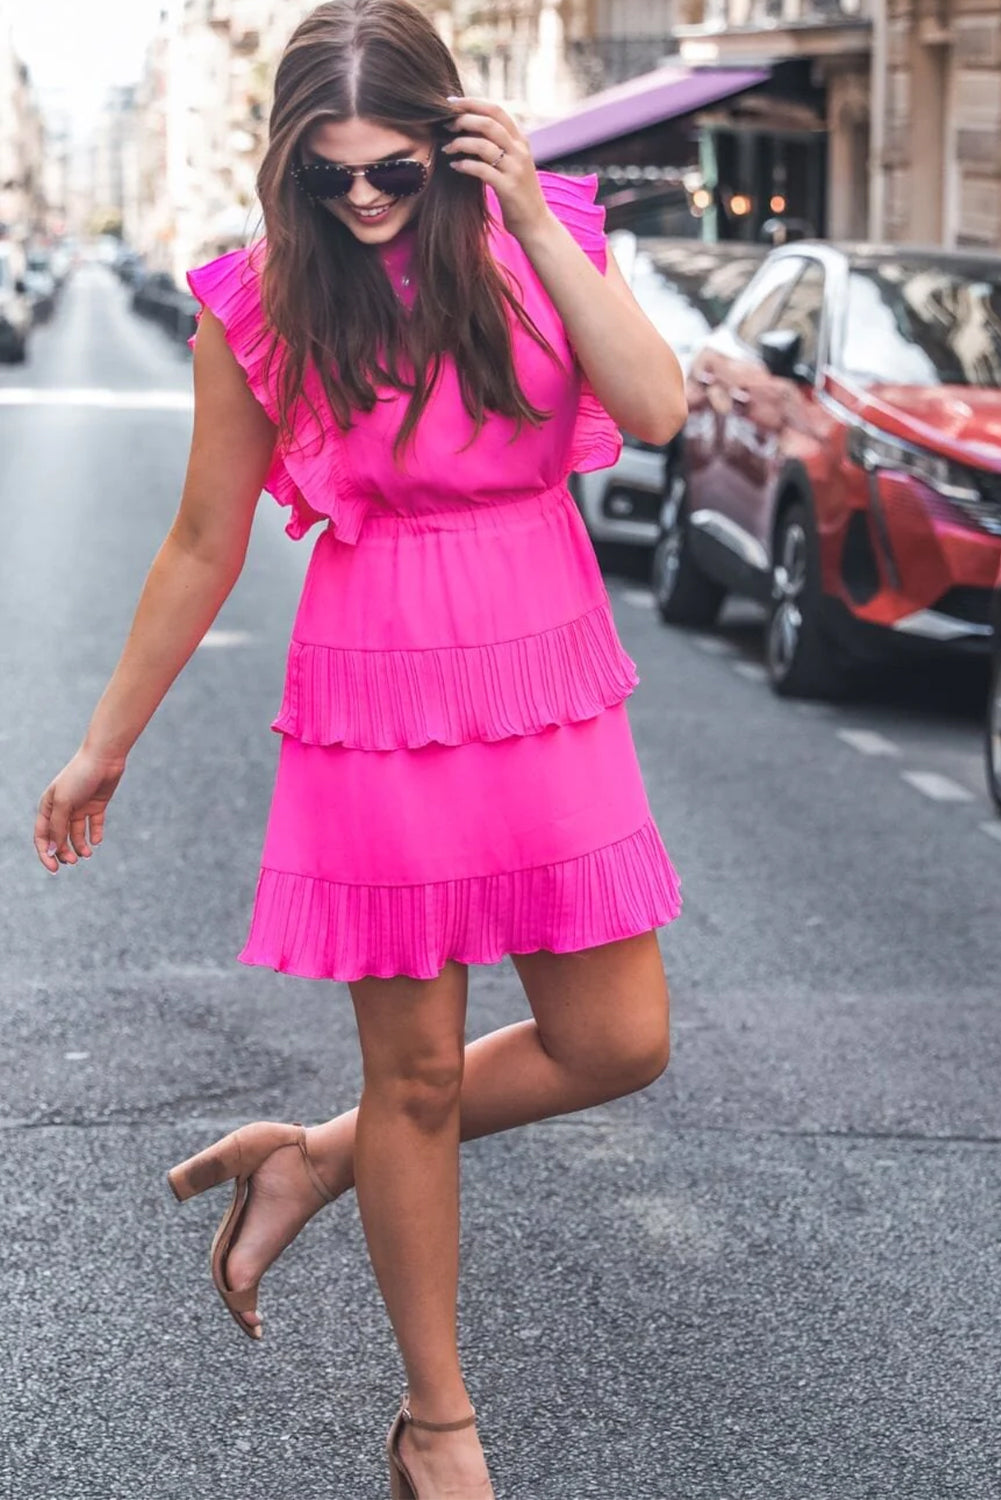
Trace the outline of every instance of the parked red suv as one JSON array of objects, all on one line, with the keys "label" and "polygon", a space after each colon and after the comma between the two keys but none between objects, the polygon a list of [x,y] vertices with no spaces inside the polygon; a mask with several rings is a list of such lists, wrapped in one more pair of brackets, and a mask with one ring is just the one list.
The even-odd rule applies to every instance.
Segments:
[{"label": "parked red suv", "polygon": [[991,609],[991,621],[993,628],[993,654],[990,689],[988,699],[985,746],[988,786],[998,812],[1001,816],[1001,573],[999,575]]},{"label": "parked red suv", "polygon": [[772,253],[691,365],[688,383],[689,417],[682,435],[682,461],[663,510],[654,563],[654,585],[661,616],[668,622],[709,625],[729,591],[756,596],[768,606],[766,661],[772,685],[779,694],[824,696],[839,689],[853,660],[881,655],[889,644],[986,651],[991,640],[990,600],[1001,562],[1001,259],[969,253],[851,248],[799,242]]}]

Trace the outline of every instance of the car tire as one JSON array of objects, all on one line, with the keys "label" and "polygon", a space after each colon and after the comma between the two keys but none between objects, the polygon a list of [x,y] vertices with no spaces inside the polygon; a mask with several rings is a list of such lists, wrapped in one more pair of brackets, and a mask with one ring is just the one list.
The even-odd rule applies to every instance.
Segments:
[{"label": "car tire", "polygon": [[692,556],[684,476],[676,471],[669,481],[668,495],[661,517],[661,530],[653,552],[651,579],[656,606],[664,623],[706,627],[715,622],[726,595],[726,589],[705,574]]},{"label": "car tire", "polygon": [[22,364],[27,361],[28,353],[27,337],[22,336],[20,340],[12,345],[10,353],[8,357],[8,362],[12,364]]},{"label": "car tire", "polygon": [[1001,652],[996,651],[988,698],[985,741],[985,756],[988,787],[997,811],[1001,816]]},{"label": "car tire", "polygon": [[803,500],[796,500],[783,510],[776,529],[772,569],[772,586],[766,630],[765,663],[771,688],[781,697],[833,699],[844,695],[849,681],[848,666],[843,651],[824,628],[822,621],[823,594],[821,589],[819,547],[811,510]]}]

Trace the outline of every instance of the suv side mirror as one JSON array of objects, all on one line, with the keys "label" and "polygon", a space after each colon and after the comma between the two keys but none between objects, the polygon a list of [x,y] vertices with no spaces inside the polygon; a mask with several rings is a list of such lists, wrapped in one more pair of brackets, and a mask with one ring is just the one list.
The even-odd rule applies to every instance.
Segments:
[{"label": "suv side mirror", "polygon": [[758,341],[758,351],[767,369],[772,375],[783,378],[803,380],[806,374],[804,367],[799,363],[802,341],[801,335],[792,329],[768,331],[761,335]]},{"label": "suv side mirror", "polygon": [[14,285],[14,289],[17,294],[22,296],[27,294],[28,290],[27,284],[23,278],[16,278]]}]

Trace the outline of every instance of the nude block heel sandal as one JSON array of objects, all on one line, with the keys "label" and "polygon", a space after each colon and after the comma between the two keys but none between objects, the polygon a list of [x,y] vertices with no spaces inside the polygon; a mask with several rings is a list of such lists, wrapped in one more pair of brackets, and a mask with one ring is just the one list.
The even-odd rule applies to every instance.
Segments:
[{"label": "nude block heel sandal", "polygon": [[210,1253],[212,1280],[225,1306],[244,1333],[256,1340],[262,1337],[261,1325],[251,1326],[242,1315],[256,1310],[258,1285],[238,1291],[229,1289],[225,1274],[227,1256],[236,1236],[250,1197],[252,1176],[275,1151],[287,1146],[297,1146],[313,1185],[328,1204],[334,1200],[316,1172],[307,1154],[305,1128],[300,1123],[258,1122],[240,1128],[168,1172],[168,1183],[175,1197],[181,1202],[228,1181],[234,1181],[233,1198],[214,1236]]},{"label": "nude block heel sandal", "polygon": [[414,1418],[409,1408],[409,1395],[405,1394],[399,1411],[390,1430],[387,1440],[387,1452],[389,1463],[391,1500],[421,1500],[415,1484],[399,1452],[399,1441],[404,1425],[409,1423],[413,1427],[435,1432],[455,1432],[474,1426],[476,1422],[476,1413],[474,1408],[470,1417],[450,1423],[434,1423]]}]

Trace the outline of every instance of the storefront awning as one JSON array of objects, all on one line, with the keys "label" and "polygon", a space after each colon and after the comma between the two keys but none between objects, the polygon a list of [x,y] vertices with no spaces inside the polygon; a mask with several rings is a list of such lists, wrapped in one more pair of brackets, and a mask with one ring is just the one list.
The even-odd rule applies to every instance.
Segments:
[{"label": "storefront awning", "polygon": [[667,65],[591,96],[581,108],[562,118],[527,132],[535,163],[542,164],[627,135],[651,125],[683,116],[760,84],[770,76],[770,69],[727,69],[699,70]]}]

